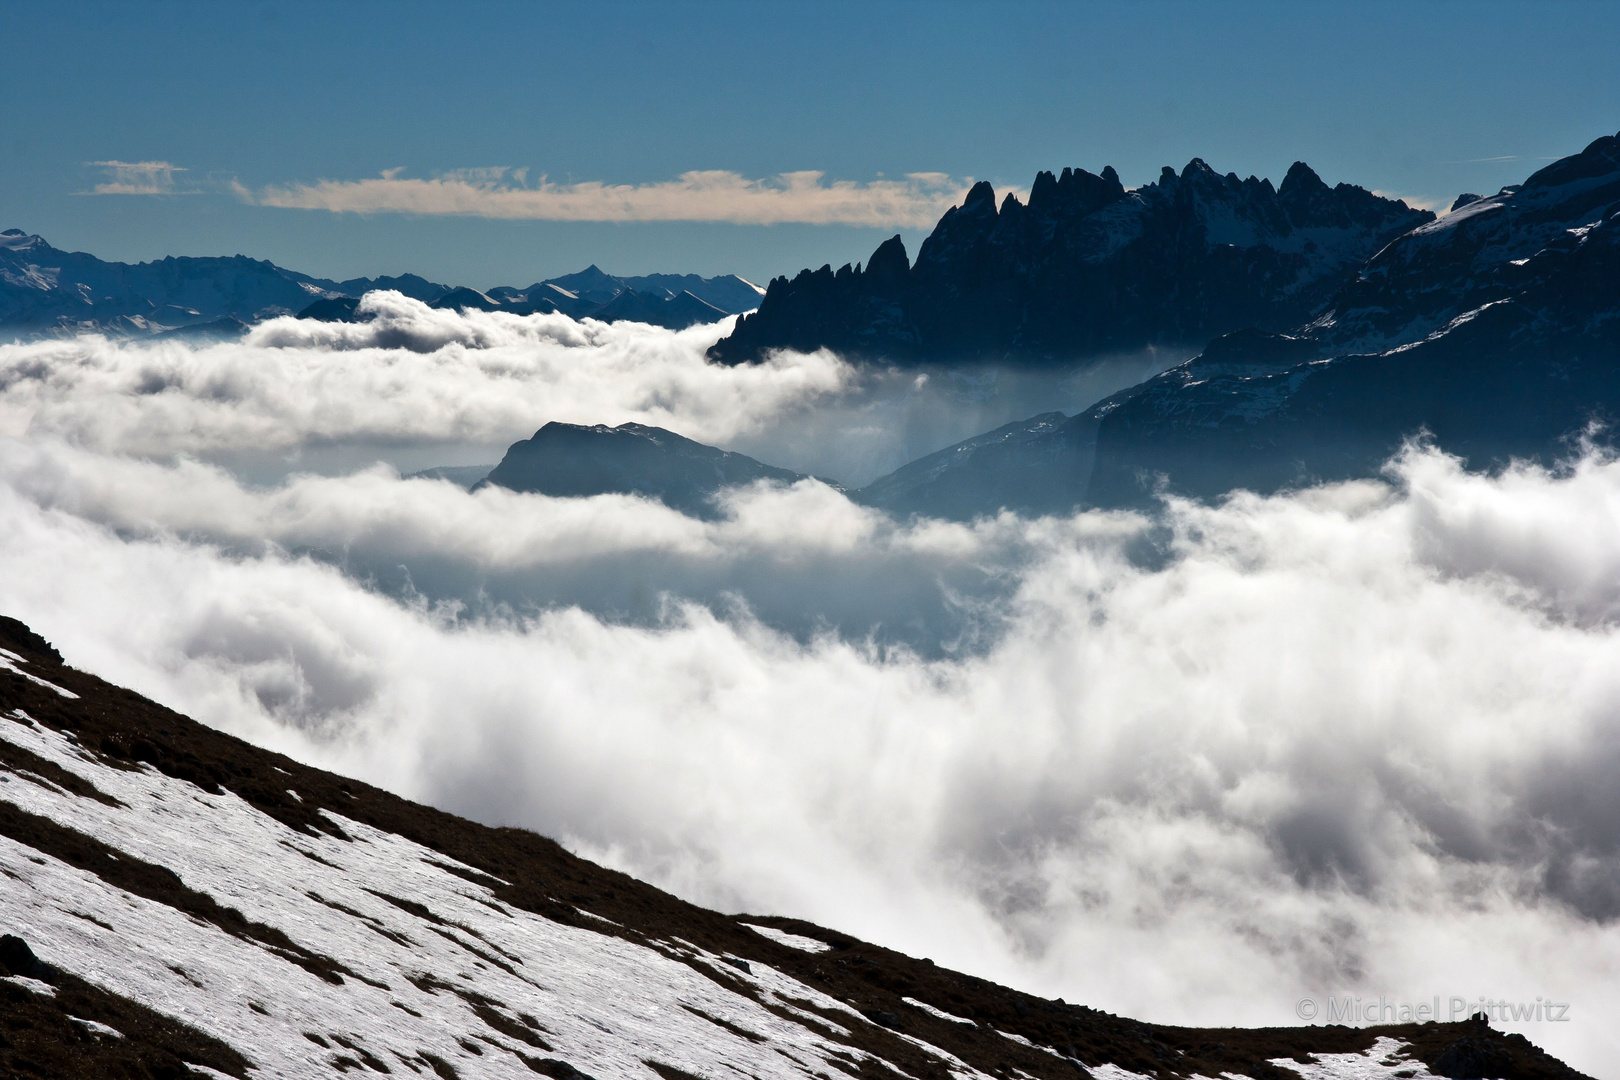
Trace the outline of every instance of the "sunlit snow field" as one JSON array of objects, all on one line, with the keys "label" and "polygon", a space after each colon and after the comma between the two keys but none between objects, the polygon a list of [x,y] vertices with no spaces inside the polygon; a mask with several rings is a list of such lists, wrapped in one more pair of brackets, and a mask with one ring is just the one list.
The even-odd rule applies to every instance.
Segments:
[{"label": "sunlit snow field", "polygon": [[1169,502],[1154,516],[1091,512],[1065,518],[895,522],[819,482],[731,491],[717,520],[699,521],[636,498],[553,499],[400,476],[432,465],[488,463],[547,421],[654,424],[785,467],[854,485],[958,439],[1052,407],[1073,411],[1175,358],[1120,357],[1081,377],[858,372],[826,353],[727,370],[702,361],[719,332],[443,311],[379,293],[372,324],[265,323],[238,344],[116,343],[93,337],[0,347],[0,608],[49,637],[72,663],[255,742],[482,821],[524,824],[691,899],[726,909],[797,915],[1022,988],[1160,1022],[1294,1024],[1297,999],[1330,995],[1568,1001],[1570,1022],[1517,1025],[1538,1044],[1591,1072],[1620,1055],[1620,932],[1620,464],[1593,453],[1559,473],[1470,474],[1438,450],[1413,449],[1390,463],[1386,479],[1210,505]]}]

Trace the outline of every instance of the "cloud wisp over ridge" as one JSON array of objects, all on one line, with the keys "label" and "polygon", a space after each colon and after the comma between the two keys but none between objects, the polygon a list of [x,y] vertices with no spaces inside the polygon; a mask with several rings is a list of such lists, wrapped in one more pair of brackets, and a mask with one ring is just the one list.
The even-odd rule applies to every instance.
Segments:
[{"label": "cloud wisp over ridge", "polygon": [[638,184],[615,184],[598,181],[555,183],[544,177],[530,186],[524,169],[488,168],[455,171],[428,178],[410,178],[393,168],[374,178],[271,185],[255,189],[239,184],[233,187],[240,198],[255,205],[364,214],[395,213],[432,216],[467,216],[493,219],[592,222],[702,222],[752,225],[803,224],[925,229],[965,195],[972,182],[933,172],[912,173],[899,180],[826,180],[824,171],[788,171],[769,178],[750,178],[729,170],[692,170],[672,180]]}]

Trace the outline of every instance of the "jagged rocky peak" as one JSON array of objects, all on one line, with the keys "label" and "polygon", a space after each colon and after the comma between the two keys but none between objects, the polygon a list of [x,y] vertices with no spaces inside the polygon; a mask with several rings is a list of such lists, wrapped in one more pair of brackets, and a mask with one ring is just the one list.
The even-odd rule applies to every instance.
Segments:
[{"label": "jagged rocky peak", "polygon": [[[1237,486],[1263,491],[1305,482],[1374,476],[1405,439],[1422,432],[1478,469],[1517,460],[1550,463],[1566,457],[1593,417],[1609,414],[1620,397],[1620,144],[1620,136],[1606,136],[1491,196],[1462,195],[1447,214],[1401,234],[1364,263],[1319,317],[1285,335],[1248,331],[1217,338],[1196,358],[1143,384],[1099,420],[1088,502],[1107,504],[1144,498],[1141,475],[1162,475],[1180,491],[1215,497]],[[1350,213],[1376,196],[1359,194],[1341,202]]]},{"label": "jagged rocky peak", "polygon": [[1037,173],[1026,202],[1009,192],[999,201],[989,181],[975,182],[959,205],[946,211],[907,269],[898,239],[885,243],[867,264],[775,278],[757,312],[745,317],[709,354],[722,362],[754,362],[772,350],[829,348],[855,357],[897,362],[971,362],[1072,363],[1090,356],[1154,346],[1192,346],[1244,326],[1283,331],[1317,314],[1365,260],[1397,236],[1434,218],[1432,214],[1344,182],[1331,188],[1303,162],[1293,164],[1279,189],[1268,180],[1222,173],[1195,157],[1179,172],[1166,165],[1157,181],[1128,192],[1111,166],[1095,174],[1073,167]]}]

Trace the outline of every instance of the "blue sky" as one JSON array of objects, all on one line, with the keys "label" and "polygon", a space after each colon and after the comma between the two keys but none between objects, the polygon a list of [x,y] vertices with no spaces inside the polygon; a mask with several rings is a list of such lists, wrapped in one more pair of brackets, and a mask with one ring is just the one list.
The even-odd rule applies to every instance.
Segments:
[{"label": "blue sky", "polygon": [[956,3],[184,4],[11,3],[0,7],[0,89],[8,106],[0,134],[0,225],[41,233],[57,245],[130,261],[172,254],[247,254],[329,277],[407,272],[479,287],[528,282],[597,263],[611,272],[737,272],[759,281],[806,266],[862,259],[887,235],[902,231],[913,253],[929,222],[970,177],[1025,189],[1039,168],[1116,166],[1129,186],[1198,155],[1220,170],[1279,178],[1294,159],[1308,160],[1330,183],[1345,180],[1428,203],[1502,186],[1620,126],[1620,5],[1447,3],[959,4]]}]

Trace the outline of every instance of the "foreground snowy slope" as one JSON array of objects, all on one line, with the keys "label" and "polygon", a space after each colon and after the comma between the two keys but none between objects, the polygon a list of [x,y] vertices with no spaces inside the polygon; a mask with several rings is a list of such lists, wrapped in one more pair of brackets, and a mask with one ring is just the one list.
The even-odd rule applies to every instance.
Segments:
[{"label": "foreground snowy slope", "polygon": [[0,619],[0,1027],[0,1072],[51,1076],[328,1076],[349,1071],[447,1077],[528,1076],[665,1079],[734,1077],[1123,1078],[1140,1075],[1289,1077],[1578,1076],[1524,1041],[1473,1022],[1361,1029],[1339,1027],[1212,1031],[1157,1027],[1011,991],[790,919],[721,916],[584,861],[528,831],[482,827],[256,749],[65,665],[48,645],[14,620]]}]

